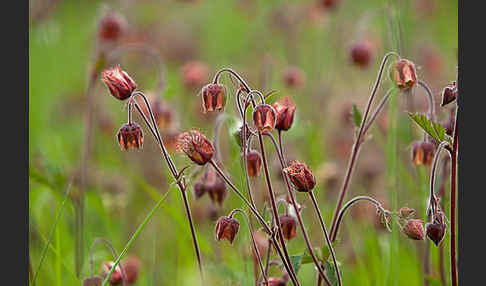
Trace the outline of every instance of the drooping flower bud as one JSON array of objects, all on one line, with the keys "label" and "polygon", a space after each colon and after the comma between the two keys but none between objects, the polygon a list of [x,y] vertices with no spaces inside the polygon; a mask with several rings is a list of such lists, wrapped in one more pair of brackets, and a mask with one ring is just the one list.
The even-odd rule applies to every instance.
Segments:
[{"label": "drooping flower bud", "polygon": [[240,223],[235,218],[227,217],[229,216],[224,216],[220,218],[219,217],[216,227],[216,238],[218,241],[222,239],[227,239],[232,244],[235,237],[239,229]]},{"label": "drooping flower bud", "polygon": [[114,42],[118,41],[120,37],[123,33],[126,27],[126,21],[123,16],[117,13],[110,11],[100,19],[98,26],[98,37],[101,42]]},{"label": "drooping flower bud", "polygon": [[207,163],[213,157],[214,153],[214,148],[212,144],[203,134],[196,130],[190,130],[179,135],[176,145],[176,148],[178,152],[184,153],[194,162],[199,165],[203,165]]},{"label": "drooping flower bud", "polygon": [[284,279],[277,277],[269,277],[268,280],[268,286],[286,286],[287,284],[287,283]]},{"label": "drooping flower bud", "polygon": [[275,128],[276,122],[276,112],[274,108],[270,105],[266,104],[261,104],[257,106],[253,112],[253,117],[254,123],[260,133],[271,132]]},{"label": "drooping flower bud", "polygon": [[223,206],[222,205],[225,200],[227,196],[228,190],[227,192],[226,186],[223,180],[218,176],[216,176],[216,180],[215,181],[207,190],[210,198],[213,203],[217,203],[219,206]]},{"label": "drooping flower bud", "polygon": [[133,256],[131,256],[125,260],[122,264],[122,267],[125,272],[127,282],[130,284],[134,283],[137,281],[138,275],[140,271],[141,265],[141,263],[139,259]]},{"label": "drooping flower bud", "polygon": [[126,123],[120,127],[117,136],[120,147],[127,150],[132,147],[139,149],[143,144],[143,133],[141,128],[135,121],[130,123]]},{"label": "drooping flower bud", "polygon": [[447,226],[444,221],[444,215],[442,211],[439,210],[435,213],[433,222],[430,223],[430,222],[426,224],[426,234],[428,238],[432,240],[435,244],[437,246],[441,243],[445,236],[445,231],[446,233]]},{"label": "drooping flower bud", "polygon": [[414,211],[416,210],[406,207],[402,207],[401,209],[400,207],[399,213],[400,217],[404,218],[408,218],[409,217],[416,212]]},{"label": "drooping flower bud", "polygon": [[409,219],[405,225],[402,229],[405,234],[411,239],[416,240],[424,240],[425,236],[424,232],[423,221],[419,219]]},{"label": "drooping flower bud", "polygon": [[416,72],[414,64],[410,61],[406,59],[402,59],[392,64],[390,72],[390,77],[392,81],[396,84],[398,88],[405,91],[411,88],[417,83]]},{"label": "drooping flower bud", "polygon": [[458,91],[455,80],[451,85],[445,87],[442,92],[442,99],[441,106],[443,107],[457,99],[458,95]]},{"label": "drooping flower bud", "polygon": [[366,39],[363,39],[353,45],[351,48],[350,54],[352,62],[356,65],[362,67],[367,67],[373,57],[374,53],[374,47],[370,41]]},{"label": "drooping flower bud", "polygon": [[419,142],[415,142],[412,148],[412,159],[414,164],[417,165],[429,165],[432,163],[434,156],[435,150],[435,146],[432,142],[426,141],[417,141]]},{"label": "drooping flower bud", "polygon": [[286,96],[273,104],[273,106],[276,112],[277,116],[276,124],[275,128],[278,130],[282,130],[285,131],[289,130],[292,125],[294,117],[296,106],[289,96]]},{"label": "drooping flower bud", "polygon": [[181,70],[182,79],[186,87],[191,88],[199,87],[208,81],[209,77],[209,69],[207,65],[202,62],[198,61],[190,61],[185,63]]},{"label": "drooping flower bud", "polygon": [[[112,285],[117,285],[121,284],[123,277],[119,265],[117,265],[111,276],[109,280],[111,286]],[[104,262],[103,262],[101,271],[102,277],[106,278],[108,274],[111,270],[115,263],[112,261],[106,261]]]},{"label": "drooping flower bud", "polygon": [[203,196],[207,191],[206,186],[204,183],[204,182],[199,181],[195,183],[193,187],[195,199],[197,200]]},{"label": "drooping flower bud", "polygon": [[115,66],[111,68],[106,70],[102,72],[103,79],[111,94],[111,95],[120,100],[124,100],[130,97],[133,92],[134,92],[136,88],[136,84],[126,72],[121,69],[119,65],[115,65]]},{"label": "drooping flower bud", "polygon": [[321,0],[322,5],[328,9],[332,9],[336,8],[338,1],[339,0]]},{"label": "drooping flower bud", "polygon": [[251,150],[246,154],[247,158],[248,175],[251,177],[255,177],[259,176],[262,162],[261,160],[261,156],[259,152],[255,150]]},{"label": "drooping flower bud", "polygon": [[302,87],[305,83],[305,75],[303,71],[299,68],[298,67],[290,66],[283,70],[282,75],[282,79],[287,86],[288,87],[293,88],[297,88]]},{"label": "drooping flower bud", "polygon": [[83,286],[101,286],[103,281],[102,280],[100,277],[95,276],[93,277],[87,278],[83,280]]},{"label": "drooping flower bud", "polygon": [[286,215],[281,215],[280,217],[279,215],[280,224],[282,231],[283,236],[286,240],[290,240],[294,238],[297,234],[297,221],[294,216]]},{"label": "drooping flower bud", "polygon": [[223,111],[226,101],[226,91],[224,86],[220,84],[211,83],[203,87],[201,92],[202,96],[202,104],[204,112],[211,111]]},{"label": "drooping flower bud", "polygon": [[308,192],[312,190],[316,184],[316,180],[314,176],[308,167],[303,162],[293,161],[288,167],[284,169],[296,189],[301,192]]},{"label": "drooping flower bud", "polygon": [[158,98],[151,100],[151,108],[158,127],[162,130],[169,130],[173,128],[174,122],[174,113],[173,108],[172,108],[165,102],[159,98]]}]

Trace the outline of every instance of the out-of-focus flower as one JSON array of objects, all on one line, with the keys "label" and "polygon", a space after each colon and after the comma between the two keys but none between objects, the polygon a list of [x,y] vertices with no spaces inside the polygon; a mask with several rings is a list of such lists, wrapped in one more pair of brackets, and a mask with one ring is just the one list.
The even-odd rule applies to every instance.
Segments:
[{"label": "out-of-focus flower", "polygon": [[98,26],[98,37],[101,43],[108,42],[114,42],[118,41],[125,30],[127,25],[127,23],[124,17],[118,13],[111,11],[101,17]]},{"label": "out-of-focus flower", "polygon": [[363,39],[353,44],[355,45],[351,47],[350,53],[351,59],[354,64],[361,67],[367,67],[374,56],[374,52],[375,48],[373,44],[368,40],[367,39]]},{"label": "out-of-focus flower", "polygon": [[305,83],[305,75],[303,71],[299,68],[294,66],[289,66],[282,71],[282,80],[283,80],[287,87],[294,88],[298,88],[302,87]]},{"label": "out-of-focus flower", "polygon": [[261,156],[259,152],[255,150],[251,150],[246,154],[247,158],[248,175],[251,177],[255,177],[259,176],[262,162],[261,160]]},{"label": "out-of-focus flower", "polygon": [[182,79],[185,86],[189,88],[195,88],[201,86],[208,81],[209,77],[209,70],[208,66],[204,63],[200,61],[189,61],[182,66],[181,73]]},{"label": "out-of-focus flower", "polygon": [[432,162],[434,157],[435,150],[435,146],[432,142],[426,141],[417,141],[419,142],[415,142],[412,148],[412,159],[414,164],[417,165],[431,165]]},{"label": "out-of-focus flower", "polygon": [[290,240],[297,236],[297,222],[295,218],[295,217],[288,215],[281,215],[279,218],[280,224],[282,231],[283,236],[286,240]]}]

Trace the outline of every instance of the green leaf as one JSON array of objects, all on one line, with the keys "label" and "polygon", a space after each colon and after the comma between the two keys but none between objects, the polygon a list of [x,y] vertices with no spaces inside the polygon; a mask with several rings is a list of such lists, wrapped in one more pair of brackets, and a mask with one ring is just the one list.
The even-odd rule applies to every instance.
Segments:
[{"label": "green leaf", "polygon": [[446,130],[439,124],[428,119],[425,115],[409,113],[410,118],[418,125],[428,134],[433,138],[439,142],[447,141],[448,142],[452,144],[452,140],[451,137],[446,134]]},{"label": "green leaf", "polygon": [[[335,286],[338,285],[338,282],[335,269],[334,264],[332,261],[328,260],[327,259],[324,263],[325,272],[331,284],[331,285]],[[342,279],[342,272],[341,265],[339,261],[336,261],[339,267],[339,272]]]},{"label": "green leaf", "polygon": [[303,254],[301,255],[294,255],[289,257],[290,259],[290,261],[295,271],[296,276],[297,275],[300,268],[302,264],[302,260],[305,255]]},{"label": "green leaf", "polygon": [[353,103],[352,115],[355,125],[359,128],[361,124],[362,120],[362,116],[359,110],[356,105],[356,104]]},{"label": "green leaf", "polygon": [[[321,255],[324,260],[328,259],[330,256],[330,250],[328,246],[326,245],[328,244],[323,244],[323,245],[321,249]],[[337,240],[335,240],[335,241],[331,243],[333,248],[334,248],[337,243]]]}]

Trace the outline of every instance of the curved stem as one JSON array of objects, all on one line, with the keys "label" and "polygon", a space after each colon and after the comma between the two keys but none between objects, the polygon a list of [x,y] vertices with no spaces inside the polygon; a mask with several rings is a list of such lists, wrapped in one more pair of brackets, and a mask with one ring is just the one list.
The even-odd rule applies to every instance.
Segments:
[{"label": "curved stem", "polygon": [[233,70],[229,68],[223,68],[217,72],[213,80],[213,83],[218,83],[219,78],[220,76],[223,72],[227,72],[237,78],[246,90],[248,92],[252,91],[251,90],[249,87],[249,86],[240,75]]},{"label": "curved stem", "polygon": [[430,188],[429,203],[429,207],[431,207],[432,221],[436,210],[435,209],[436,203],[432,203],[437,200],[437,199],[434,192],[434,188],[436,172],[438,160],[440,155],[440,153],[449,143],[446,141],[442,141],[439,145],[436,151],[435,152],[433,161],[431,169],[430,182]]},{"label": "curved stem", "polygon": [[[96,238],[94,241],[90,250],[90,259],[91,273],[91,277],[95,276],[94,275],[94,265],[93,252],[95,247],[98,243],[102,243],[108,248],[109,248],[112,253],[114,259],[116,260],[118,259],[118,255],[116,251],[113,247],[111,243],[107,240],[103,238]],[[122,278],[122,284],[123,286],[127,285],[126,275],[124,270],[121,264],[117,265],[119,266],[121,272]],[[115,268],[115,266],[112,267]]]},{"label": "curved stem", "polygon": [[382,207],[381,203],[374,199],[368,196],[357,196],[352,199],[346,203],[340,211],[337,217],[337,221],[336,225],[335,232],[331,234],[331,241],[334,242],[336,238],[339,228],[341,222],[343,217],[346,212],[346,210],[354,204],[359,201],[364,200],[368,201],[375,205],[379,210],[385,214],[390,213]]},{"label": "curved stem", "polygon": [[363,130],[363,135],[365,135],[368,133],[367,132],[378,116],[384,107],[390,96],[392,91],[394,90],[394,88],[390,88],[392,89],[389,89],[376,108],[374,113],[371,115],[369,120],[365,127],[364,132]]},{"label": "curved stem", "polygon": [[458,125],[458,115],[459,107],[457,107],[456,112],[455,129],[454,127],[453,143],[451,159],[451,193],[450,197],[451,201],[450,209],[451,227],[450,251],[451,253],[451,278],[453,286],[457,286],[457,273],[456,250],[456,190],[457,164],[458,142],[458,134],[459,130]]},{"label": "curved stem", "polygon": [[[381,64],[380,69],[378,74],[368,102],[366,108],[360,127],[357,137],[353,146],[351,157],[348,164],[347,170],[338,201],[336,207],[331,226],[331,237],[335,237],[335,230],[338,217],[346,192],[348,188],[349,184],[356,160],[357,155],[361,144],[361,139],[371,106],[374,99],[380,83],[386,63],[389,57],[393,55],[399,57],[396,53],[392,52],[388,52],[384,57]],[[335,240],[331,240],[332,242]]]},{"label": "curved stem", "polygon": [[426,92],[429,102],[429,109],[428,111],[429,115],[429,119],[433,121],[434,120],[435,110],[435,103],[433,95],[431,90],[429,86],[424,82],[419,80],[418,83],[418,85],[422,87]]}]

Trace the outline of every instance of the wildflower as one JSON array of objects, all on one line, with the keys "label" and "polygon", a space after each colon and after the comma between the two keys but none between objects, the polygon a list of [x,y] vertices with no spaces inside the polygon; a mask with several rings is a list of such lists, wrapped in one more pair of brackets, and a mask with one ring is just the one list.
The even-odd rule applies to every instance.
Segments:
[{"label": "wildflower", "polygon": [[442,100],[441,105],[442,107],[452,102],[457,99],[458,95],[458,91],[455,80],[451,85],[445,87],[442,92]]},{"label": "wildflower", "polygon": [[125,71],[122,70],[119,65],[115,65],[115,66],[111,68],[106,70],[102,72],[103,79],[111,94],[111,95],[120,100],[124,100],[131,96],[136,88],[136,84]]},{"label": "wildflower", "polygon": [[442,211],[441,210],[437,210],[434,216],[433,221],[426,224],[426,234],[428,238],[432,240],[435,244],[437,246],[441,243],[445,236],[445,231],[446,233],[447,226],[444,221],[444,215]]},{"label": "wildflower", "polygon": [[257,106],[253,112],[253,117],[254,123],[260,133],[271,132],[275,128],[276,122],[276,112],[274,108],[270,105],[266,104],[261,104]]},{"label": "wildflower", "polygon": [[204,112],[211,111],[219,111],[223,110],[226,102],[226,93],[224,85],[212,83],[207,85],[202,88],[202,103]]},{"label": "wildflower", "polygon": [[129,284],[135,283],[137,280],[141,265],[140,261],[137,257],[132,256],[128,258],[122,263],[123,270],[125,271],[126,279]]},{"label": "wildflower", "polygon": [[288,87],[293,88],[297,88],[302,87],[305,83],[305,75],[303,71],[300,68],[291,66],[292,67],[287,67],[282,73],[282,78],[284,82]]},{"label": "wildflower", "polygon": [[239,229],[240,223],[234,218],[226,216],[224,216],[219,218],[216,227],[216,238],[218,241],[222,239],[227,239],[232,244],[235,237]]},{"label": "wildflower", "polygon": [[411,88],[417,83],[416,72],[414,64],[410,60],[402,59],[392,64],[390,72],[390,76],[392,81],[396,84],[398,88],[405,91]]},{"label": "wildflower", "polygon": [[124,31],[126,26],[126,21],[120,14],[113,12],[109,12],[101,18],[98,27],[98,37],[101,42],[114,42],[118,40]]},{"label": "wildflower", "polygon": [[303,162],[293,161],[288,167],[284,169],[296,189],[301,192],[308,192],[312,190],[316,184],[316,180],[314,176],[308,167]]},{"label": "wildflower", "polygon": [[[123,276],[122,275],[121,270],[119,265],[117,265],[110,278],[109,281],[111,285],[117,285],[121,284]],[[102,268],[101,270],[102,276],[106,278],[108,274],[111,270],[115,263],[112,261],[106,261],[102,263]]]},{"label": "wildflower", "polygon": [[196,130],[191,130],[180,134],[177,139],[176,148],[178,152],[184,153],[194,162],[199,165],[203,165],[207,163],[213,157],[214,153],[214,148],[211,142],[202,134]]},{"label": "wildflower", "polygon": [[358,42],[353,45],[350,52],[352,61],[355,65],[362,67],[367,67],[369,64],[373,56],[374,47],[370,41],[365,39]]},{"label": "wildflower", "polygon": [[289,130],[292,125],[294,117],[294,115],[296,107],[295,105],[289,96],[287,96],[282,99],[274,103],[273,106],[276,112],[277,116],[275,128],[278,130],[282,130],[286,131]]},{"label": "wildflower", "polygon": [[186,87],[192,88],[201,86],[208,81],[209,75],[209,69],[205,63],[198,61],[190,61],[185,63],[181,71],[182,79]]},{"label": "wildflower", "polygon": [[426,141],[421,141],[414,143],[414,144],[412,148],[412,159],[414,164],[417,165],[429,165],[432,163],[435,151],[435,146],[432,142]]},{"label": "wildflower", "polygon": [[294,238],[297,234],[297,226],[296,228],[297,222],[295,218],[295,217],[288,215],[281,215],[279,218],[280,224],[282,231],[283,236],[286,240],[290,240]]},{"label": "wildflower", "polygon": [[423,221],[419,219],[409,219],[405,225],[402,229],[405,234],[411,239],[416,240],[424,240],[425,235],[424,232]]},{"label": "wildflower", "polygon": [[251,177],[255,177],[259,176],[262,162],[261,160],[261,156],[259,152],[255,150],[251,150],[246,154],[247,158],[248,175]]},{"label": "wildflower", "polygon": [[121,148],[127,150],[131,147],[134,147],[138,149],[143,146],[143,133],[141,128],[135,121],[130,123],[126,123],[122,125],[118,132],[117,137]]}]

